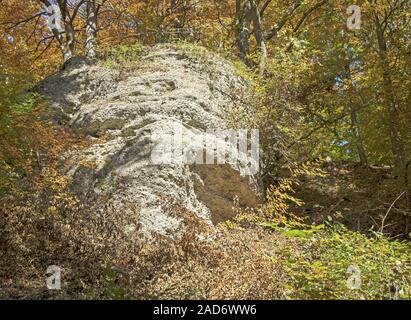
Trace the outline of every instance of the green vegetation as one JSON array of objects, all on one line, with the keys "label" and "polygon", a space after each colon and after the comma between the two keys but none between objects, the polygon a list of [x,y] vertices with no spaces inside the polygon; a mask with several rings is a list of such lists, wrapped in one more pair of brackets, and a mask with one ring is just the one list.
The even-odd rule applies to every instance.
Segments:
[{"label": "green vegetation", "polygon": [[[368,237],[357,232],[350,231],[341,225],[331,225],[323,230],[321,225],[307,230],[290,230],[280,233],[286,237],[296,238],[292,245],[288,245],[275,249],[275,254],[272,260],[274,264],[284,266],[290,280],[284,288],[290,298],[299,299],[411,299],[411,247],[408,242],[400,241],[390,241],[382,235],[377,234],[373,237]],[[352,287],[349,283],[350,279],[355,282]],[[358,287],[354,286],[357,280]],[[358,279],[353,278],[358,274]]]},{"label": "green vegetation", "polygon": [[111,68],[119,67],[128,63],[138,62],[146,50],[145,46],[141,44],[133,44],[131,45],[117,45],[107,52],[103,53],[103,56],[105,56],[101,62],[103,66]]},{"label": "green vegetation", "polygon": [[[41,0],[9,1],[0,9],[0,297],[48,299],[53,295],[41,292],[47,260],[63,265],[67,273],[67,286],[60,294],[65,298],[145,299],[149,298],[272,299],[411,299],[411,81],[410,40],[411,2],[406,0],[361,1],[361,27],[351,30],[347,24],[347,9],[352,0],[328,1],[315,0],[229,1],[112,1],[102,4],[99,12],[95,11],[99,33],[83,32],[85,21],[80,2],[65,7],[62,0],[56,4],[67,19],[59,31],[65,37],[56,37],[39,14]],[[48,120],[46,102],[28,89],[58,69],[69,56],[84,55],[91,57],[97,52],[98,64],[118,72],[118,82],[136,70],[155,71],[158,66],[141,63],[150,45],[178,48],[182,57],[209,75],[209,85],[225,79],[219,69],[222,55],[233,63],[238,75],[250,84],[249,90],[225,92],[238,100],[232,110],[224,110],[229,127],[259,129],[261,158],[261,188],[266,200],[256,208],[235,208],[237,217],[218,226],[206,225],[179,207],[187,230],[176,242],[156,234],[154,244],[143,245],[138,233],[131,237],[123,231],[134,221],[138,211],[131,217],[105,203],[96,203],[88,207],[72,194],[59,162],[62,151],[93,143]],[[88,133],[98,139],[107,128],[118,129],[123,125],[116,118],[95,127],[91,125]],[[122,137],[134,136],[134,127],[123,129]],[[199,241],[199,234],[212,237],[213,241]],[[64,248],[64,257],[55,253]]]},{"label": "green vegetation", "polygon": [[8,87],[2,87],[0,90],[0,195],[10,188],[15,180],[16,176],[20,176],[30,171],[31,163],[35,159],[36,155],[34,151],[36,147],[36,137],[32,135],[32,130],[35,130],[37,117],[42,105],[39,95],[16,91],[7,93]]}]

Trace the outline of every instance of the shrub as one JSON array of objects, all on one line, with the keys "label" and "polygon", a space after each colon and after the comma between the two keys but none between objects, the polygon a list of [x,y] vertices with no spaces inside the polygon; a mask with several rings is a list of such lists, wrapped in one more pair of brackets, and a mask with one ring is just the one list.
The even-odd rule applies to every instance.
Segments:
[{"label": "shrub", "polygon": [[[273,259],[274,263],[283,265],[286,269],[289,276],[289,282],[284,286],[284,290],[288,292],[288,297],[295,299],[411,299],[411,247],[409,243],[397,241],[390,241],[382,235],[375,235],[375,237],[368,237],[358,232],[348,231],[342,224],[325,228],[319,227],[313,227],[303,230],[299,229],[291,230],[280,230],[284,236],[293,238],[299,249],[288,245],[275,250],[279,254]],[[358,286],[350,286],[348,281],[357,281]],[[274,230],[278,231],[277,226]]]}]

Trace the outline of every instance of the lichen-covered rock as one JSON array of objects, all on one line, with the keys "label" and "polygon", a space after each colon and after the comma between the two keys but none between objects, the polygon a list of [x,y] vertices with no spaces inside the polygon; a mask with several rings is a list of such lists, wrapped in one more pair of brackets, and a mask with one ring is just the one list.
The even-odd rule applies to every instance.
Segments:
[{"label": "lichen-covered rock", "polygon": [[[225,164],[207,164],[195,163],[188,153],[195,152],[195,158],[202,146],[205,150],[204,156],[214,154],[215,147],[207,142],[211,139],[237,150],[223,135],[219,138],[204,132],[208,129],[227,129],[222,114],[236,102],[232,93],[244,88],[245,82],[235,74],[234,68],[227,62],[200,49],[201,59],[190,56],[176,46],[162,45],[148,49],[137,61],[119,66],[108,66],[103,63],[90,65],[80,59],[70,61],[64,70],[44,80],[36,89],[49,100],[57,118],[64,118],[69,126],[81,130],[97,141],[82,152],[69,150],[63,157],[72,164],[67,172],[73,179],[72,186],[83,201],[92,201],[98,197],[105,197],[127,211],[126,203],[137,203],[141,209],[138,222],[146,230],[172,235],[176,234],[181,226],[181,217],[170,209],[169,204],[176,204],[193,212],[200,218],[210,222],[218,222],[231,217],[235,198],[241,206],[253,206],[257,204],[255,175],[246,175],[247,164],[229,158]],[[166,147],[172,144],[177,131],[181,136],[179,154]],[[248,157],[240,151],[239,157]]]}]

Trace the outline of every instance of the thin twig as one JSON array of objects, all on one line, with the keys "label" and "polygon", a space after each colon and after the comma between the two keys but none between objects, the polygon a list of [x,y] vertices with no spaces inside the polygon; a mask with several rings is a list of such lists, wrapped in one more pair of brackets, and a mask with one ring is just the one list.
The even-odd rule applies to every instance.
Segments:
[{"label": "thin twig", "polygon": [[386,213],[381,222],[381,226],[380,231],[382,233],[385,226],[385,221],[389,214],[392,209],[397,201],[407,192],[405,191],[401,193],[394,201],[390,206]]}]

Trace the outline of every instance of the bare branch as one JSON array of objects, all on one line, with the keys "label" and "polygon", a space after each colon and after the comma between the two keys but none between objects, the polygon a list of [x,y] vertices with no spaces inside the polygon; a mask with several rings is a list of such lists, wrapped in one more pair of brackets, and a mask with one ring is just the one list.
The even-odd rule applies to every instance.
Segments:
[{"label": "bare branch", "polygon": [[303,1],[304,0],[296,0],[288,9],[287,11],[277,24],[269,31],[266,37],[266,40],[270,40],[275,37],[276,37],[278,33],[284,26],[292,16],[298,8],[302,5]]}]

